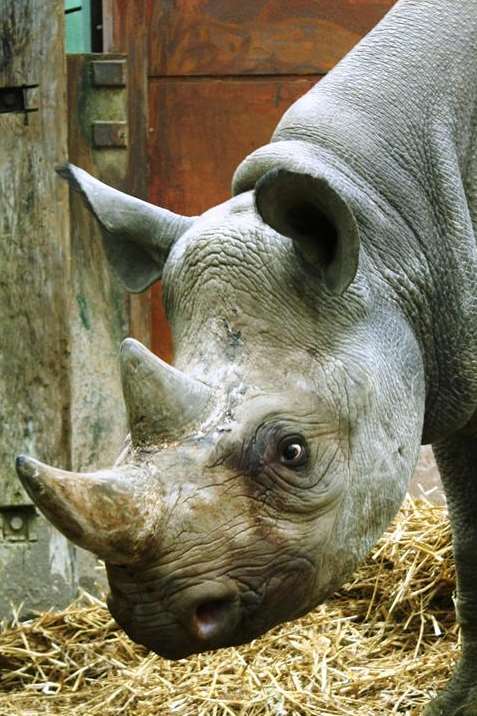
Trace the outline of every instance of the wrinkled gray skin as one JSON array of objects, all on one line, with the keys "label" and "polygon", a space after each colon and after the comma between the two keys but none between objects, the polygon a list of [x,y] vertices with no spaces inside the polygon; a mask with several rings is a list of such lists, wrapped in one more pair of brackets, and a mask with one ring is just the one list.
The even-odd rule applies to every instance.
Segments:
[{"label": "wrinkled gray skin", "polygon": [[67,536],[106,559],[111,588],[110,611],[131,637],[170,659],[250,640],[276,624],[306,613],[340,586],[378,538],[400,506],[422,442],[434,444],[449,503],[454,533],[463,655],[448,689],[429,707],[428,714],[477,714],[477,443],[475,438],[477,395],[476,243],[475,114],[477,83],[477,8],[474,0],[403,0],[334,70],[285,114],[269,144],[248,156],[235,173],[234,198],[194,219],[180,217],[114,192],[71,165],[62,170],[103,225],[106,253],[130,290],[139,291],[161,276],[175,344],[175,372],[134,341],[125,341],[122,352],[123,381],[132,437],[114,469],[84,476],[68,474],[25,457],[19,458],[19,475],[42,510]]}]

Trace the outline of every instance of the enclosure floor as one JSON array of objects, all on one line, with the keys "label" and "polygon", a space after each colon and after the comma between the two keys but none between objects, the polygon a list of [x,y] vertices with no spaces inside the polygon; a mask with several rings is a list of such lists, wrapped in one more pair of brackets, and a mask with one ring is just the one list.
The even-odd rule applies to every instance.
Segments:
[{"label": "enclosure floor", "polygon": [[444,683],[457,656],[457,638],[452,599],[454,582],[449,529],[444,508],[408,499],[395,522],[355,578],[331,600],[299,621],[283,625],[246,646],[169,662],[133,644],[116,626],[102,603],[86,595],[64,612],[40,614],[36,620],[14,624],[0,633],[0,716],[34,716],[45,714],[82,716],[136,714],[143,716],[176,715],[185,716],[340,715],[419,714],[423,704]]}]

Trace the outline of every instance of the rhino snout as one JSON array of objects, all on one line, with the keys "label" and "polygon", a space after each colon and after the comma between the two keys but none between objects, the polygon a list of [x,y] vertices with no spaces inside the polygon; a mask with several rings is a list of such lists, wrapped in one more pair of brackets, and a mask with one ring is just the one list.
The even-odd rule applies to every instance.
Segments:
[{"label": "rhino snout", "polygon": [[115,589],[108,600],[108,606],[113,616],[119,624],[133,640],[140,643],[164,657],[171,659],[182,658],[196,652],[219,648],[233,642],[240,620],[241,609],[238,588],[231,582],[226,584],[218,583],[208,583],[195,586],[180,593],[166,611],[167,619],[162,620],[163,611],[159,604],[151,613],[140,605],[132,605],[127,597]]}]

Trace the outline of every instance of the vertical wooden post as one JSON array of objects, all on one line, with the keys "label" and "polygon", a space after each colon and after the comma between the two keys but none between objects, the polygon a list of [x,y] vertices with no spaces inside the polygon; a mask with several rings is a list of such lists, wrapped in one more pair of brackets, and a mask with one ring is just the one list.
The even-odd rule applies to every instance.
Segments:
[{"label": "vertical wooden post", "polygon": [[0,119],[0,613],[8,613],[11,601],[24,601],[28,607],[43,608],[67,603],[76,591],[73,548],[38,515],[18,482],[14,467],[15,455],[22,452],[65,467],[69,466],[69,422],[70,418],[69,365],[70,246],[68,191],[55,174],[54,167],[67,159],[66,113],[66,78],[64,54],[64,20],[62,0],[39,4],[36,0],[4,0],[0,5],[0,90],[3,110]]}]

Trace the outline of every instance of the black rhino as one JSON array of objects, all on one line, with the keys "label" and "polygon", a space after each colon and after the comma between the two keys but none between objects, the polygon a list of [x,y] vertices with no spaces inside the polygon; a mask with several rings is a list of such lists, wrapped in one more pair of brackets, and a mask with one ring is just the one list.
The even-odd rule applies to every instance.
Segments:
[{"label": "black rhino", "polygon": [[114,468],[91,474],[71,474],[23,456],[17,459],[19,477],[41,510],[67,537],[106,560],[111,592],[110,611],[131,637],[169,659],[249,641],[279,622],[296,618],[324,600],[350,575],[399,509],[423,442],[434,446],[450,508],[458,582],[458,612],[463,638],[462,655],[448,688],[428,707],[427,714],[477,714],[477,113],[477,6],[475,0],[401,0],[386,17],[330,74],[286,112],[269,143],[246,158],[234,174],[232,199],[196,218],[181,217],[113,190],[71,165],[61,172],[79,190],[101,225],[108,257],[130,291],[141,291],[161,276],[175,343],[175,367],[167,365],[134,340],[126,339],[120,352],[131,437]]}]

